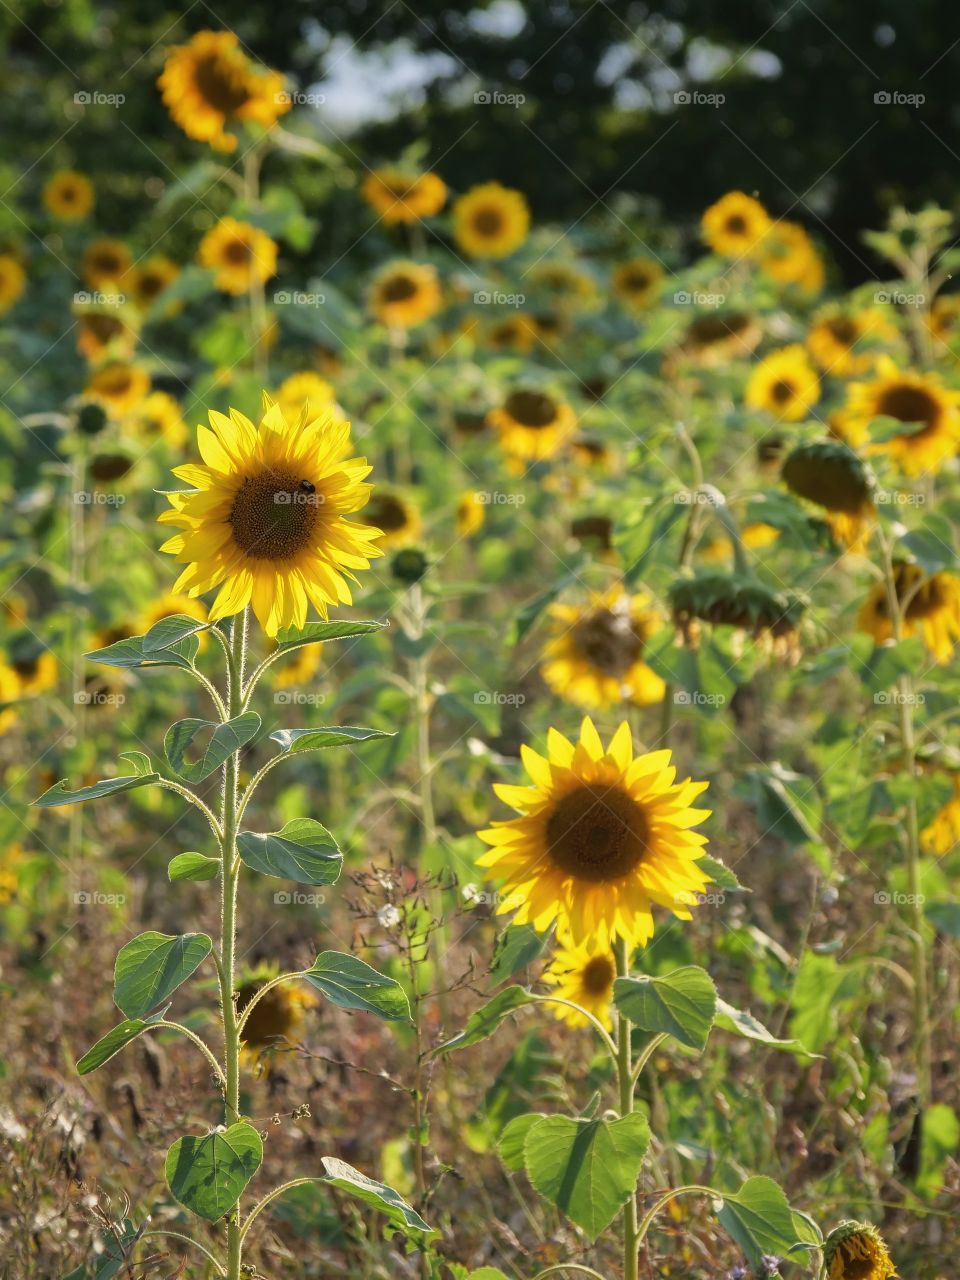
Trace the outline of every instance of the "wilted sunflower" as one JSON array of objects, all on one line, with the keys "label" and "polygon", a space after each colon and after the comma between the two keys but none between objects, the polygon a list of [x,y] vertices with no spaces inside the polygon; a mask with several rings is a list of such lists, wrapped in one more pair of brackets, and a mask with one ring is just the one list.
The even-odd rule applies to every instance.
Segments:
[{"label": "wilted sunflower", "polygon": [[831,440],[800,444],[788,455],[782,466],[781,476],[791,492],[824,508],[829,526],[838,541],[851,549],[862,550],[875,517],[873,498],[876,486],[874,475],[860,458],[843,442]]},{"label": "wilted sunflower", "polygon": [[522,816],[494,824],[478,834],[492,848],[477,859],[491,877],[503,881],[497,913],[516,910],[516,923],[530,923],[538,931],[545,931],[555,920],[574,943],[583,942],[599,931],[624,939],[629,946],[645,945],[654,933],[652,905],[662,906],[681,919],[691,919],[689,908],[710,879],[697,865],[707,838],[690,829],[709,816],[710,811],[690,807],[709,784],[690,781],[676,783],[669,749],[634,757],[630,728],[624,721],[605,749],[591,719],[584,718],[576,744],[550,728],[546,759],[525,745],[520,750],[533,786],[495,785],[496,794]]},{"label": "wilted sunflower", "polygon": [[198,445],[204,462],[175,468],[174,474],[193,488],[167,495],[172,509],[163,513],[158,520],[181,529],[161,547],[186,566],[173,589],[195,597],[219,587],[208,617],[213,621],[241,612],[249,603],[267,634],[273,636],[282,627],[304,627],[310,602],[324,618],[330,604],[353,602],[347,580],[357,581],[352,571],[369,568],[369,560],[382,553],[376,545],[380,531],[344,518],[366,506],[372,486],[363,482],[371,469],[363,458],[350,458],[349,424],[322,417],[310,423],[288,419],[266,395],[259,428],[235,409],[227,416],[210,410],[210,428],[197,427]]},{"label": "wilted sunflower", "polygon": [[953,794],[939,810],[921,833],[921,841],[925,851],[939,857],[949,853],[960,840],[960,771],[953,774]]},{"label": "wilted sunflower", "polygon": [[522,244],[528,233],[530,217],[527,201],[521,192],[506,188],[495,181],[475,186],[457,200],[453,207],[454,235],[458,246],[473,257],[501,258],[507,256]]},{"label": "wilted sunflower", "polygon": [[168,393],[161,391],[153,391],[140,403],[135,416],[135,427],[138,434],[148,441],[163,439],[171,448],[180,449],[185,445],[189,437],[189,431],[183,419],[180,407],[175,398]]},{"label": "wilted sunflower", "polygon": [[739,191],[734,191],[725,195],[704,212],[701,222],[702,238],[716,254],[728,257],[738,257],[752,253],[770,225],[769,214],[758,200]]},{"label": "wilted sunflower", "polygon": [[[273,987],[257,1001],[244,1025],[242,1035],[242,1050],[248,1062],[256,1062],[261,1053],[296,1041],[305,1020],[305,1010],[317,1006],[317,999],[299,984],[284,982]],[[279,975],[277,965],[261,964],[241,976],[237,992],[237,1010],[241,1015],[257,993],[272,979]]]},{"label": "wilted sunflower", "polygon": [[111,417],[120,418],[131,413],[140,406],[150,392],[150,378],[146,371],[136,365],[121,361],[111,361],[96,370],[91,376],[84,393],[101,403]]},{"label": "wilted sunflower", "polygon": [[489,411],[487,422],[499,432],[501,444],[508,453],[525,460],[541,460],[553,456],[575,429],[576,417],[571,406],[545,393],[532,390],[519,390],[509,394],[502,407]]},{"label": "wilted sunflower", "polygon": [[477,532],[483,527],[486,517],[486,507],[482,495],[476,492],[471,491],[462,494],[458,500],[456,508],[456,531],[458,536],[462,538],[468,537]]},{"label": "wilted sunflower", "polygon": [[132,299],[136,306],[144,310],[149,309],[158,298],[179,276],[180,268],[169,258],[163,255],[153,255],[132,268],[124,283],[125,288],[129,289]]},{"label": "wilted sunflower", "polygon": [[711,367],[751,355],[761,341],[762,331],[757,319],[749,313],[734,311],[718,311],[693,317],[676,352],[667,362],[668,368],[680,357],[692,360],[702,367]]},{"label": "wilted sunflower", "polygon": [[[848,385],[846,403],[833,420],[837,431],[855,447],[867,446],[867,452],[887,454],[906,475],[913,476],[935,471],[956,452],[960,436],[960,392],[945,389],[936,375],[911,371],[901,372],[887,355],[877,358],[875,377],[870,381]],[[889,434],[885,429],[871,444],[871,425],[877,418],[890,418],[911,426],[902,433]]]},{"label": "wilted sunflower", "polygon": [[785,286],[796,286],[808,293],[816,293],[822,288],[824,275],[822,261],[803,225],[785,220],[780,220],[770,225],[757,246],[757,257],[761,267],[774,281]]},{"label": "wilted sunflower", "polygon": [[436,173],[412,174],[396,168],[385,167],[370,172],[361,186],[361,194],[388,225],[411,223],[438,213],[447,199],[447,187]]},{"label": "wilted sunflower", "polygon": [[785,591],[776,591],[751,575],[740,572],[705,571],[676,581],[669,591],[674,620],[685,643],[697,647],[701,624],[729,626],[749,636],[762,647],[795,661],[800,653],[799,628],[807,605],[798,595]]},{"label": "wilted sunflower", "polygon": [[398,493],[378,487],[361,514],[356,517],[359,521],[376,529],[381,535],[379,546],[383,551],[410,545],[418,539],[422,531],[422,521],[418,510]]},{"label": "wilted sunflower", "polygon": [[42,199],[44,206],[53,216],[66,221],[78,220],[86,216],[92,209],[94,202],[94,188],[90,180],[80,172],[69,170],[61,170],[53,174],[43,188]]},{"label": "wilted sunflower", "polygon": [[824,372],[840,377],[852,376],[868,372],[875,363],[878,353],[871,344],[896,338],[896,331],[879,308],[866,308],[855,311],[845,311],[834,305],[820,311],[815,315],[807,337],[807,345],[816,362]]},{"label": "wilted sunflower", "polygon": [[237,36],[229,31],[200,31],[184,45],[172,48],[167,54],[163,70],[157,82],[172,120],[192,139],[208,143],[218,150],[233,151],[237,144],[237,136],[226,131],[226,126],[233,123],[252,122],[268,128],[291,107],[291,96],[283,91],[284,79],[280,73],[256,68],[240,48]]},{"label": "wilted sunflower", "polygon": [[278,247],[268,234],[250,224],[226,216],[206,233],[199,246],[198,257],[200,265],[213,270],[215,286],[228,293],[238,296],[247,292],[253,282],[264,282],[276,273]]},{"label": "wilted sunflower", "polygon": [[577,705],[588,708],[602,708],[629,702],[639,705],[649,705],[663,700],[665,683],[642,659],[650,637],[664,621],[644,595],[630,596],[616,588],[601,594],[594,594],[585,607],[557,604],[550,607],[551,633],[542,655],[542,674],[551,691]]},{"label": "wilted sunflower", "polygon": [[826,1280],[895,1280],[896,1270],[886,1245],[876,1228],[870,1224],[853,1221],[847,1221],[842,1223],[829,1234],[823,1247]]},{"label": "wilted sunflower", "polygon": [[26,283],[26,275],[22,266],[17,258],[10,254],[0,254],[0,314],[6,313],[16,302],[23,293]]},{"label": "wilted sunflower", "polygon": [[430,265],[401,260],[386,264],[376,275],[371,288],[370,307],[376,319],[389,329],[408,329],[424,323],[439,311],[442,304],[441,291],[436,269]]},{"label": "wilted sunflower", "polygon": [[[927,648],[938,663],[943,664],[951,659],[955,645],[960,636],[960,578],[944,571],[928,575],[915,563],[900,561],[894,565],[894,582],[901,613],[901,623],[904,636],[920,634]],[[892,639],[894,634],[885,582],[875,585],[861,607],[858,617],[858,629],[872,636],[877,645]]]},{"label": "wilted sunflower", "polygon": [[344,415],[336,401],[336,394],[331,384],[312,371],[305,371],[289,375],[276,391],[276,400],[286,417],[298,419],[302,410],[306,408],[308,421],[329,411],[335,420],[342,420]]},{"label": "wilted sunflower", "polygon": [[129,360],[136,346],[137,330],[128,310],[116,307],[84,307],[76,313],[77,350],[90,362],[97,363],[107,358]]},{"label": "wilted sunflower", "polygon": [[81,269],[85,280],[93,289],[99,290],[116,291],[132,266],[132,256],[129,249],[124,242],[113,238],[100,238],[87,246],[82,259]]},{"label": "wilted sunflower", "polygon": [[[554,988],[553,995],[572,1002],[591,1013],[609,1030],[614,1025],[611,1013],[614,983],[617,977],[616,956],[603,931],[579,944],[559,937],[552,959],[541,975],[541,980]],[[588,1019],[576,1010],[560,1005],[555,1007],[555,1017],[573,1027],[588,1026]]]},{"label": "wilted sunflower", "polygon": [[819,378],[809,361],[805,348],[799,344],[792,344],[770,353],[753,368],[748,379],[745,394],[745,402],[750,408],[763,409],[783,421],[798,421],[806,417],[819,398],[820,392]]},{"label": "wilted sunflower", "polygon": [[658,261],[648,258],[638,258],[618,265],[613,272],[611,281],[613,292],[629,306],[639,308],[651,305],[657,298],[661,289],[665,274]]}]

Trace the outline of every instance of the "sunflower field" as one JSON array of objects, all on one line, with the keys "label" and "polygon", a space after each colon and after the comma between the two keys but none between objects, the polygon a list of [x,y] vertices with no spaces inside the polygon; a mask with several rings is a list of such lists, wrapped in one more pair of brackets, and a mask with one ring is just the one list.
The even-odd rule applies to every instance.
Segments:
[{"label": "sunflower field", "polygon": [[[1,435],[0,850],[0,1275],[11,1280],[548,1280],[955,1280],[960,1272],[960,557],[960,200],[889,189],[843,248],[829,209],[775,177],[720,184],[712,163],[677,202],[640,145],[614,186],[592,175],[575,214],[559,190],[580,177],[551,145],[554,183],[523,163],[520,133],[553,127],[521,89],[541,61],[560,86],[580,21],[585,48],[596,36],[597,6],[635,41],[664,30],[598,1],[557,6],[536,61],[443,110],[478,127],[441,145],[433,90],[361,134],[339,129],[305,49],[320,49],[331,87],[337,61],[391,39],[423,76],[411,31],[493,43],[504,66],[537,24],[536,5],[350,5],[323,15],[174,11],[32,1],[0,18],[10,94],[0,172]],[[675,91],[663,113],[723,110],[722,79]],[[880,90],[873,100],[892,141],[919,94]],[[616,110],[595,107],[598,175],[618,130]],[[745,66],[768,33],[760,19],[739,45]]]}]

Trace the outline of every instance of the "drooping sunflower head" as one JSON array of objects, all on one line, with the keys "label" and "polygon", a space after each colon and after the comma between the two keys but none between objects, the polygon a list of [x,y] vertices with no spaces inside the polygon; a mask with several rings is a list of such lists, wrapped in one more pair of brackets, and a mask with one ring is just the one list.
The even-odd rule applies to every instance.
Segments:
[{"label": "drooping sunflower head", "polygon": [[[541,976],[541,980],[553,988],[553,994],[560,999],[572,1002],[593,1015],[609,1030],[613,1026],[612,1011],[613,988],[617,973],[615,953],[609,939],[602,932],[578,944],[565,937],[558,937],[554,954]],[[588,1019],[576,1010],[558,1004],[554,1009],[556,1018],[573,1027],[588,1025]]]},{"label": "drooping sunflower head", "polygon": [[399,493],[378,487],[362,512],[357,517],[362,523],[378,530],[381,536],[379,546],[384,550],[408,546],[416,541],[422,533],[422,521],[419,511]]},{"label": "drooping sunflower head", "polygon": [[894,340],[896,332],[879,307],[866,308],[851,311],[832,306],[823,309],[815,316],[807,337],[807,345],[816,363],[825,373],[840,377],[854,376],[868,372],[877,359],[877,343]]},{"label": "drooping sunflower head", "polygon": [[[936,375],[910,371],[900,372],[888,356],[879,356],[876,365],[876,376],[868,382],[849,384],[845,406],[836,414],[835,427],[855,448],[865,444],[869,453],[887,455],[908,477],[935,472],[956,452],[960,436],[960,392],[945,389]],[[881,418],[894,420],[879,431],[870,428]],[[903,431],[897,430],[896,423],[904,423]]]},{"label": "drooping sunflower head", "polygon": [[6,313],[22,295],[26,285],[26,274],[19,260],[11,254],[0,254],[0,314]]},{"label": "drooping sunflower head", "polygon": [[824,1245],[825,1280],[895,1280],[896,1270],[885,1242],[875,1227],[871,1224],[846,1220],[830,1233]]},{"label": "drooping sunflower head", "polygon": [[511,455],[529,461],[540,460],[553,456],[576,428],[576,416],[571,406],[542,391],[530,389],[518,389],[508,396],[501,407],[490,411],[488,418],[489,424],[498,431],[503,448]]},{"label": "drooping sunflower head", "polygon": [[237,135],[227,131],[227,125],[249,121],[268,128],[292,106],[291,96],[283,91],[284,79],[279,73],[257,68],[246,56],[233,32],[200,31],[187,44],[170,49],[157,84],[172,119],[192,139],[208,143],[217,150],[232,151],[237,147]]},{"label": "drooping sunflower head", "polygon": [[206,233],[199,246],[198,257],[200,265],[214,271],[214,284],[225,292],[238,296],[247,292],[252,282],[264,282],[276,273],[278,246],[268,234],[250,224],[226,216]]},{"label": "drooping sunflower head", "polygon": [[113,291],[117,290],[131,268],[133,259],[129,249],[124,242],[113,238],[100,238],[87,246],[83,256],[81,267],[85,281],[96,290]]},{"label": "drooping sunflower head", "polygon": [[471,256],[485,258],[504,258],[519,247],[526,238],[529,229],[530,217],[527,201],[521,192],[507,188],[496,182],[489,182],[475,186],[457,200],[453,207],[454,236],[460,248]]},{"label": "drooping sunflower head", "polygon": [[780,219],[769,226],[757,246],[757,255],[761,268],[777,283],[784,286],[795,286],[807,293],[817,293],[823,284],[823,264],[815,247],[804,227],[800,224]]},{"label": "drooping sunflower head", "polygon": [[709,811],[690,807],[708,784],[686,780],[678,784],[668,749],[635,756],[629,726],[624,722],[605,747],[591,719],[584,718],[577,743],[550,729],[546,758],[524,745],[522,755],[532,786],[495,785],[496,794],[521,815],[478,833],[491,848],[478,859],[490,877],[502,881],[498,912],[517,910],[516,920],[543,932],[554,922],[578,944],[602,931],[635,946],[646,944],[654,933],[653,906],[660,905],[682,919],[691,919],[689,909],[710,878],[698,865],[707,838],[692,828],[709,816]]},{"label": "drooping sunflower head", "polygon": [[418,174],[391,167],[385,167],[370,172],[362,184],[361,193],[386,224],[408,224],[435,215],[442,208],[447,196],[447,187],[438,175],[432,172]]},{"label": "drooping sunflower head", "polygon": [[614,269],[611,282],[614,294],[630,307],[641,308],[651,305],[658,297],[663,281],[665,273],[659,262],[651,258],[637,258],[620,264]]},{"label": "drooping sunflower head", "polygon": [[862,549],[864,536],[873,520],[876,482],[872,472],[853,450],[840,441],[827,440],[800,444],[786,457],[781,470],[782,478],[791,492],[822,507],[837,540],[847,546]]},{"label": "drooping sunflower head", "polygon": [[335,423],[328,414],[309,423],[288,418],[266,395],[259,427],[234,409],[228,417],[211,410],[209,426],[196,429],[203,462],[176,468],[173,472],[191,488],[168,496],[171,508],[158,518],[179,531],[161,547],[185,566],[173,590],[195,596],[220,588],[208,616],[213,621],[241,612],[249,603],[268,635],[274,636],[281,627],[304,627],[309,603],[325,618],[330,605],[353,602],[348,582],[378,554],[379,530],[346,518],[366,506],[372,487],[364,482],[371,469],[364,458],[350,457],[349,423]]},{"label": "drooping sunflower head", "polygon": [[542,674],[553,692],[575,704],[587,708],[600,708],[618,705],[626,701],[639,705],[649,705],[663,700],[665,682],[642,660],[649,637],[663,624],[663,618],[644,595],[630,596],[615,588],[601,594],[594,594],[585,606],[558,604],[550,608],[551,632],[542,655]]},{"label": "drooping sunflower head", "polygon": [[60,170],[52,175],[43,188],[42,199],[44,206],[52,215],[65,221],[72,221],[82,219],[91,211],[94,203],[94,188],[89,179],[82,173],[71,170]]},{"label": "drooping sunflower head", "polygon": [[687,578],[678,579],[670,588],[669,594],[674,620],[685,643],[696,648],[701,624],[731,627],[749,636],[763,648],[793,660],[799,658],[800,648],[799,628],[806,610],[806,602],[795,593],[774,590],[756,578],[735,572],[704,571]]},{"label": "drooping sunflower head", "polygon": [[735,190],[725,195],[704,212],[701,223],[702,236],[713,252],[726,257],[737,257],[751,253],[770,226],[769,214],[759,200]]},{"label": "drooping sunflower head", "polygon": [[[915,562],[897,561],[894,565],[894,583],[900,610],[902,631],[905,636],[919,634],[936,661],[941,664],[949,662],[960,637],[960,578],[950,572],[943,571],[928,575]],[[885,583],[880,582],[873,588],[861,607],[858,617],[858,629],[872,636],[877,645],[884,643],[894,636],[895,630],[891,617],[891,604]]]},{"label": "drooping sunflower head", "polygon": [[746,385],[745,400],[749,408],[763,409],[783,421],[798,421],[805,418],[820,397],[819,379],[808,358],[805,348],[797,343],[770,353],[753,368]]},{"label": "drooping sunflower head", "polygon": [[146,398],[150,391],[150,378],[146,371],[138,366],[124,361],[111,361],[96,370],[89,379],[85,393],[103,405],[111,417],[122,418],[135,411]]},{"label": "drooping sunflower head", "polygon": [[405,330],[424,323],[440,310],[442,301],[439,279],[434,266],[407,261],[395,261],[385,265],[374,278],[370,296],[370,305],[375,318],[387,328]]},{"label": "drooping sunflower head", "polygon": [[179,277],[180,269],[171,259],[163,255],[153,255],[134,266],[124,284],[129,290],[136,306],[144,310],[149,309],[160,296]]}]

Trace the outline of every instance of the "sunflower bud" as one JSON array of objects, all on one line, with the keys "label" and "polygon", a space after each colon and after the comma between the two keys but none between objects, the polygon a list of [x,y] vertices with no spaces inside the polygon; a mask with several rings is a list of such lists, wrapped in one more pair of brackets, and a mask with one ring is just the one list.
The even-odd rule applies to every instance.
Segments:
[{"label": "sunflower bud", "polygon": [[876,1228],[870,1224],[849,1220],[839,1224],[828,1236],[824,1246],[825,1273],[828,1280],[890,1280],[897,1274],[886,1245]]},{"label": "sunflower bud", "polygon": [[427,573],[429,566],[429,562],[425,553],[418,548],[410,547],[398,551],[393,557],[390,565],[393,576],[399,581],[409,585],[419,582]]}]

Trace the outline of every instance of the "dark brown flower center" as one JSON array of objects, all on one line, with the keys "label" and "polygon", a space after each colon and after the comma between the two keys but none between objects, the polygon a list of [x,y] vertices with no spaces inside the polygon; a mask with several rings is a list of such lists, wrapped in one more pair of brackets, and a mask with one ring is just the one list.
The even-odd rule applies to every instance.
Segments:
[{"label": "dark brown flower center", "polygon": [[107,274],[114,274],[120,272],[123,268],[123,263],[118,253],[111,249],[99,249],[92,256],[92,265],[95,270]]},{"label": "dark brown flower center", "polygon": [[208,105],[225,116],[233,114],[246,104],[251,96],[248,86],[237,70],[224,63],[220,57],[214,54],[198,60],[194,72],[194,80],[198,91]]},{"label": "dark brown flower center", "polygon": [[877,408],[878,415],[891,417],[906,423],[925,423],[923,429],[915,434],[922,435],[935,428],[939,415],[939,407],[935,398],[922,388],[907,385],[893,386],[883,393]]},{"label": "dark brown flower center", "polygon": [[783,404],[787,402],[794,396],[795,392],[793,384],[788,380],[780,378],[772,386],[770,390],[771,397],[776,404]]},{"label": "dark brown flower center", "polygon": [[373,495],[369,502],[357,518],[364,523],[383,530],[385,532],[396,532],[405,528],[409,519],[407,509],[401,500],[392,495],[381,492]]},{"label": "dark brown flower center", "polygon": [[541,393],[529,391],[520,391],[510,394],[505,403],[506,412],[513,420],[526,428],[539,429],[549,426],[554,422],[556,415],[556,407],[552,398]]},{"label": "dark brown flower center", "polygon": [[488,206],[479,208],[474,214],[473,221],[475,230],[482,236],[493,237],[501,233],[504,226],[504,219],[501,210],[494,207]]},{"label": "dark brown flower center", "polygon": [[248,263],[252,255],[251,245],[242,239],[232,239],[223,246],[223,256],[226,261],[235,265],[244,265]]},{"label": "dark brown flower center", "polygon": [[860,335],[856,324],[850,317],[837,317],[830,320],[827,325],[828,331],[833,339],[839,344],[846,347],[852,347],[857,341]]},{"label": "dark brown flower center", "polygon": [[405,301],[415,296],[418,290],[416,281],[411,276],[399,273],[386,278],[381,285],[381,297],[384,302],[392,303]]},{"label": "dark brown flower center", "polygon": [[[913,620],[926,617],[936,612],[945,602],[943,587],[937,574],[925,579],[921,570],[917,565],[901,562],[894,567],[894,581],[898,600],[902,608],[906,600],[905,613],[906,617]],[[886,595],[880,595],[877,599],[877,612],[885,618],[889,613]]]},{"label": "dark brown flower center", "polygon": [[[268,1046],[273,1042],[287,1037],[293,1030],[296,1024],[295,1008],[288,994],[276,986],[258,1000],[245,1023],[243,1039],[246,1044],[258,1047]],[[238,1011],[242,1012],[263,984],[250,982],[240,986],[237,997]]]},{"label": "dark brown flower center", "polygon": [[319,521],[322,499],[311,482],[294,472],[278,468],[245,478],[235,497],[229,518],[235,544],[248,556],[273,561],[291,560],[311,545]]},{"label": "dark brown flower center", "polygon": [[643,809],[619,785],[582,784],[558,802],[546,824],[546,842],[550,857],[556,867],[575,878],[595,883],[603,883],[626,876],[638,866],[647,852],[649,832]]},{"label": "dark brown flower center", "polygon": [[749,315],[740,313],[733,313],[726,315],[707,315],[695,318],[688,330],[688,338],[698,345],[705,346],[718,342],[741,333],[747,329],[750,323]]},{"label": "dark brown flower center", "polygon": [[167,277],[159,272],[145,271],[140,275],[138,286],[141,296],[148,299],[152,299],[162,292],[168,282]]},{"label": "dark brown flower center", "polygon": [[585,991],[594,996],[602,996],[611,989],[616,975],[615,967],[611,957],[603,955],[592,957],[583,970],[581,976],[582,985]]},{"label": "dark brown flower center", "polygon": [[97,342],[105,344],[123,332],[125,327],[122,321],[118,317],[101,314],[91,314],[83,317],[81,321],[81,328],[90,334]]},{"label": "dark brown flower center", "polygon": [[745,218],[739,214],[735,214],[728,217],[726,224],[726,229],[729,234],[738,235],[744,234],[747,230],[747,223]]},{"label": "dark brown flower center", "polygon": [[653,277],[649,269],[637,266],[624,273],[622,280],[623,286],[629,291],[642,291],[650,285]]},{"label": "dark brown flower center", "polygon": [[641,656],[643,648],[643,636],[637,631],[628,613],[603,608],[591,614],[575,626],[573,633],[573,642],[577,652],[591,664],[606,675],[622,677]]}]

